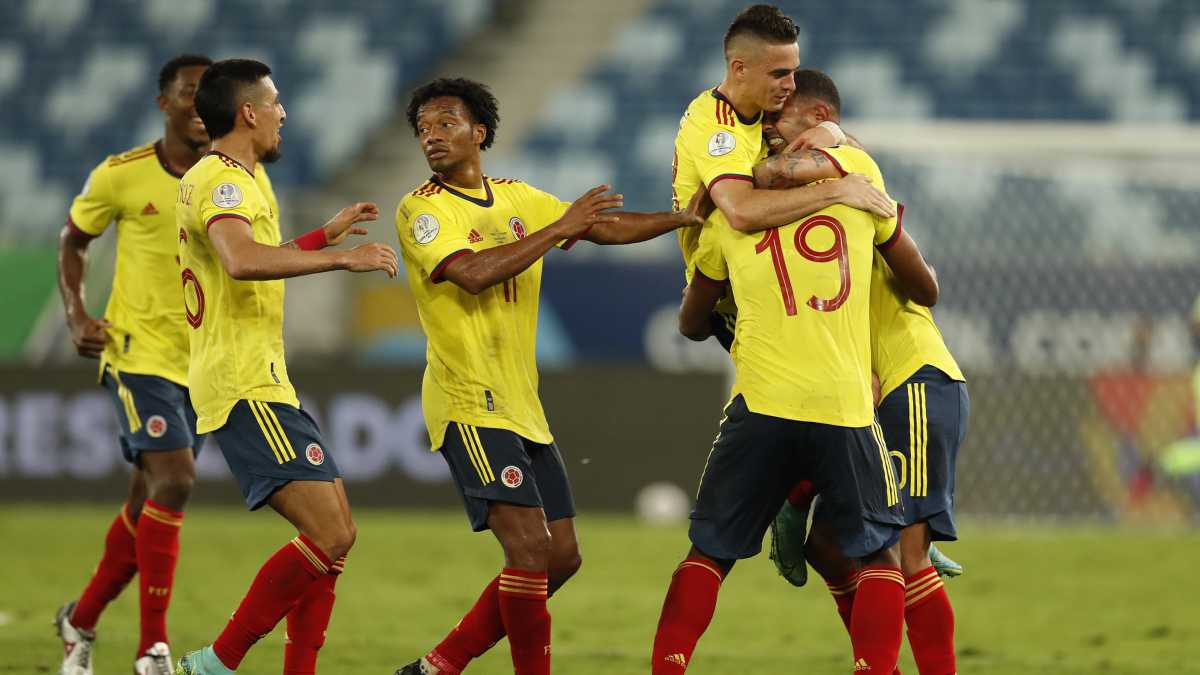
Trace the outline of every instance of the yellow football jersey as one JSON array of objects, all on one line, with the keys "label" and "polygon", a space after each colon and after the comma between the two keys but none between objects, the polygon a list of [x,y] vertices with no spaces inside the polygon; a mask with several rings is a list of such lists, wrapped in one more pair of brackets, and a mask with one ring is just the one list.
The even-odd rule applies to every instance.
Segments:
[{"label": "yellow football jersey", "polygon": [[[849,427],[866,427],[872,425],[870,291],[874,247],[889,245],[900,232],[897,218],[880,219],[867,212],[836,204],[798,222],[754,234],[742,234],[727,226],[705,228],[694,259],[696,270],[708,278],[730,283],[738,311],[732,356],[737,372],[733,395],[742,394],[750,411],[783,418]],[[883,179],[875,162],[863,151],[845,146],[825,151],[841,169],[867,174],[883,189]]]},{"label": "yellow football jersey", "polygon": [[541,258],[515,277],[474,295],[441,278],[441,271],[457,256],[514,242],[555,222],[571,204],[516,180],[485,177],[482,190],[456,188],[434,178],[401,200],[397,210],[396,223],[409,285],[417,304],[419,317],[427,339],[427,362],[422,385],[422,404],[433,451],[441,447],[448,422],[507,429],[538,443],[551,443],[552,437],[539,399],[535,344],[542,268]]},{"label": "yellow football jersey", "polygon": [[[689,105],[680,121],[680,127],[676,137],[672,184],[673,208],[677,210],[687,205],[701,184],[710,189],[715,182],[726,179],[753,181],[753,168],[766,152],[762,139],[761,112],[756,119],[742,119],[728,100],[715,89],[701,92]],[[678,228],[677,233],[685,265],[685,276],[690,279],[692,260],[702,231],[714,225],[730,226],[721,210],[715,210],[702,228]]]},{"label": "yellow football jersey", "polygon": [[[900,290],[895,275],[881,255],[876,253],[872,274],[870,315],[872,327],[872,361],[874,373],[879,377],[881,384],[881,396],[885,396],[901,385],[924,365],[932,365],[954,380],[965,381],[963,374],[948,348],[933,318],[931,310],[912,301]],[[898,219],[903,217],[903,209],[899,210]]]},{"label": "yellow football jersey", "polygon": [[175,217],[175,205],[180,176],[171,172],[162,156],[161,141],[112,156],[94,168],[80,193],[70,207],[70,223],[85,234],[98,237],[114,222],[117,229],[117,252],[111,293],[103,316],[112,324],[108,331],[110,339],[101,356],[100,373],[109,365],[121,372],[158,376],[183,386],[187,385],[188,339],[178,275]]},{"label": "yellow football jersey", "polygon": [[192,401],[197,413],[197,433],[207,433],[223,426],[231,409],[241,398],[300,406],[288,376],[283,341],[284,280],[238,281],[225,271],[208,235],[208,226],[222,218],[234,218],[250,224],[256,242],[274,247],[281,243],[278,207],[270,182],[259,164],[254,174],[234,159],[215,151],[208,153],[184,175],[178,186],[177,225],[186,322],[190,327],[190,355],[189,382]]}]

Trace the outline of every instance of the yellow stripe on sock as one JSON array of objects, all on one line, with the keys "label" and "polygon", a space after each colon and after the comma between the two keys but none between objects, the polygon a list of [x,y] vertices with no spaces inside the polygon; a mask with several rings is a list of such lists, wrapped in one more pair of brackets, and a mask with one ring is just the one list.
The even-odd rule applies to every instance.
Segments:
[{"label": "yellow stripe on sock", "polygon": [[128,514],[128,504],[125,504],[120,511],[119,516],[127,530],[132,536],[136,537],[136,529]]},{"label": "yellow stripe on sock", "polygon": [[944,588],[944,585],[939,578],[938,583],[931,586],[919,594],[912,596],[906,596],[905,606],[910,606],[915,604],[934,593],[938,590]]},{"label": "yellow stripe on sock", "polygon": [[685,561],[680,564],[676,569],[676,573],[682,570],[686,567],[695,567],[703,569],[713,574],[717,577],[718,581],[723,581],[722,575],[711,567],[710,566],[695,562]]},{"label": "yellow stripe on sock", "polygon": [[280,448],[287,460],[297,459],[293,448],[274,411],[268,403],[262,402],[260,404],[267,420],[272,426],[277,434],[277,438],[280,442]]},{"label": "yellow stripe on sock", "polygon": [[171,526],[180,527],[182,524],[182,517],[174,516],[146,504],[143,504],[142,516],[147,516],[154,520]]},{"label": "yellow stripe on sock", "polygon": [[269,429],[255,401],[247,400],[247,405],[258,424],[268,445],[279,464],[285,463],[285,459],[278,446],[273,434]]},{"label": "yellow stripe on sock", "polygon": [[316,554],[298,537],[290,541],[310,562],[322,575],[329,572],[328,568]]}]

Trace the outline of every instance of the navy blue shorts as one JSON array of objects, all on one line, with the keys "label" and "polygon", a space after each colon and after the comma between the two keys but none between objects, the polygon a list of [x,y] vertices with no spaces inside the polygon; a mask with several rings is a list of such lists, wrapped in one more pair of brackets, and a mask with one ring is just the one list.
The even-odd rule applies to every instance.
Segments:
[{"label": "navy blue shorts", "polygon": [[342,475],[326,445],[315,422],[303,409],[280,403],[239,400],[230,413],[225,425],[213,432],[230,469],[238,483],[248,508],[253,511],[263,506],[275,491],[292,481],[333,481]]},{"label": "navy blue shorts", "polygon": [[534,442],[508,430],[481,427],[453,422],[448,425],[440,452],[449,466],[450,471],[462,497],[472,529],[477,532],[488,529],[487,521],[490,502],[502,502],[542,508],[547,522],[575,517],[575,506],[563,459],[555,443],[543,444]]},{"label": "navy blue shorts", "polygon": [[878,429],[873,427],[853,428],[790,420],[750,412],[740,394],[728,404],[718,435],[705,467],[691,519],[689,535],[694,546],[709,557],[729,560],[753,557],[760,551],[764,534],[791,490],[799,480],[811,480],[826,504],[827,515],[834,520],[843,554],[855,558],[864,557],[895,544],[904,523],[893,468],[877,438]]},{"label": "navy blue shorts", "polygon": [[140,467],[140,453],[192,448],[194,456],[198,455],[206,436],[195,433],[197,419],[187,388],[161,377],[119,372],[110,366],[105,368],[101,383],[108,392],[116,408],[121,429],[120,440],[122,454],[126,461]]},{"label": "navy blue shorts", "polygon": [[970,403],[965,383],[954,380],[937,368],[926,365],[885,397],[878,408],[878,415],[890,453],[893,458],[905,512],[906,525],[927,521],[934,541],[957,540],[957,534],[954,516],[954,485],[957,454],[967,432]]}]

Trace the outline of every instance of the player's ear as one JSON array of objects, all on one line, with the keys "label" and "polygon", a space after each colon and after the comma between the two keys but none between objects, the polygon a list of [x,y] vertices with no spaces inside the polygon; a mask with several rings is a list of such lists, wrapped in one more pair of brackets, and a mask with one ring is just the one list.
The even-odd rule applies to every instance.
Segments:
[{"label": "player's ear", "polygon": [[255,110],[255,106],[249,101],[244,101],[239,108],[239,116],[244,119],[248,127],[255,128],[257,123]]},{"label": "player's ear", "polygon": [[473,128],[473,141],[475,145],[482,146],[487,134],[487,129],[486,125],[480,124],[475,124]]},{"label": "player's ear", "polygon": [[818,101],[814,103],[813,113],[816,119],[820,122],[828,121],[833,119],[833,112],[831,107],[826,103],[822,101]]},{"label": "player's ear", "polygon": [[157,106],[160,111],[165,113],[167,108],[168,103],[168,99],[165,95],[159,94],[156,98],[156,102]]}]

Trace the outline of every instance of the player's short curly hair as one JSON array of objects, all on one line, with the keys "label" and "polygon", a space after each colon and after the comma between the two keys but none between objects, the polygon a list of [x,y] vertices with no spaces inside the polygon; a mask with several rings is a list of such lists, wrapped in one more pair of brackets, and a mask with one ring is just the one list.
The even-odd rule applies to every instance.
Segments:
[{"label": "player's short curly hair", "polygon": [[764,4],[756,4],[748,7],[738,14],[724,36],[724,49],[728,52],[731,41],[742,35],[751,35],[771,44],[787,44],[796,42],[799,34],[799,29],[792,19],[775,6]]},{"label": "player's short curly hair", "polygon": [[198,54],[182,54],[172,58],[163,65],[159,73],[158,84],[160,94],[165,94],[167,89],[175,80],[180,70],[184,68],[196,66],[212,66],[213,60],[207,56]]},{"label": "player's short curly hair", "polygon": [[412,93],[406,112],[408,121],[415,135],[417,131],[417,118],[420,107],[430,100],[440,97],[457,97],[463,102],[473,121],[486,127],[486,135],[479,149],[486,150],[493,144],[499,123],[498,102],[487,86],[479,82],[464,78],[439,78],[419,87]]},{"label": "player's short curly hair", "polygon": [[832,78],[824,72],[813,69],[802,69],[795,72],[794,76],[795,88],[794,96],[801,98],[813,98],[825,102],[836,112],[840,114],[841,110],[841,101],[838,89]]}]

